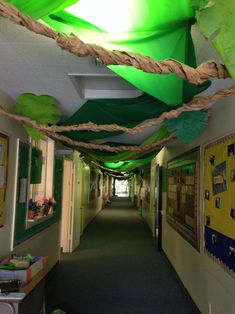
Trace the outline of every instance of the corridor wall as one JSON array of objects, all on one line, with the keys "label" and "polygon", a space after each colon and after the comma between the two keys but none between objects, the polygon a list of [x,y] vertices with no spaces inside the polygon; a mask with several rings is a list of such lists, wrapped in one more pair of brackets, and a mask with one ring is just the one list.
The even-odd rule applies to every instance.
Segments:
[{"label": "corridor wall", "polygon": [[[88,225],[93,219],[101,210],[103,206],[103,196],[102,198],[103,192],[103,176],[99,169],[97,168],[93,168],[93,170],[97,175],[100,179],[96,182],[93,182],[91,175],[90,177],[91,172],[91,168],[87,166],[88,168],[84,174],[84,184],[85,194],[89,193],[88,199],[88,203],[85,204],[85,209],[86,207],[84,218],[84,227],[85,229]],[[98,195],[97,193],[96,194],[94,198],[89,198],[90,194],[91,188],[93,184],[99,184],[99,188],[98,185],[96,191],[97,192],[99,191]]]},{"label": "corridor wall", "polygon": [[155,216],[154,197],[154,186],[152,183],[154,179],[153,174],[153,172],[149,168],[149,172],[145,173],[143,179],[143,188],[144,194],[143,192],[142,207],[142,214],[153,235],[154,235],[155,231]]},{"label": "corridor wall", "polygon": [[76,237],[75,243],[76,242],[78,246],[80,241],[80,236],[88,225],[92,220],[99,212],[103,207],[103,181],[101,173],[96,167],[95,171],[100,174],[101,178],[100,179],[100,194],[95,196],[95,198],[91,200],[89,198],[91,182],[90,177],[90,168],[82,159],[79,152],[74,151],[71,157],[73,159],[75,168],[75,178],[74,201],[74,222],[73,220],[74,225],[73,229],[74,231],[74,237]]},{"label": "corridor wall", "polygon": [[[195,141],[187,145],[180,144],[163,149],[152,162],[152,169],[158,163],[166,169],[168,161],[177,156],[195,147],[200,146],[201,150],[200,165],[200,251],[198,251],[191,245],[176,231],[166,222],[166,208],[167,204],[166,199],[167,195],[165,187],[162,197],[163,205],[163,223],[162,246],[165,253],[188,291],[197,305],[201,313],[205,314],[209,313],[218,314],[224,313],[229,314],[233,314],[235,307],[235,280],[219,265],[208,256],[204,250],[204,217],[203,202],[204,198],[203,181],[203,164],[204,146],[209,143],[230,133],[235,131],[234,116],[235,118],[235,106],[234,108],[235,96],[224,99],[224,100],[217,103],[213,108],[212,116],[209,121],[209,126],[203,134]],[[198,44],[198,64],[207,59],[208,57],[218,59],[217,55],[214,52],[200,37],[199,33],[194,30],[194,35],[195,39]],[[213,83],[216,88],[223,88],[223,85],[228,83],[232,86],[232,82],[218,80]],[[211,95],[215,90],[210,91]]]},{"label": "corridor wall", "polygon": [[84,231],[84,230],[92,220],[99,212],[103,207],[103,184],[102,175],[98,168],[94,168],[96,173],[100,175],[100,193],[91,200],[90,197],[91,178],[90,174],[91,170],[89,165],[85,163],[79,152],[69,149],[62,145],[57,143],[57,148],[56,153],[62,160],[64,159],[71,160],[73,163],[74,174],[73,185],[73,213],[71,219],[72,225],[70,231],[71,231],[72,245],[72,252],[80,243],[80,238]]},{"label": "corridor wall", "polygon": [[[28,137],[22,126],[14,121],[1,116],[0,117],[0,132],[4,133],[9,136],[9,157],[8,172],[6,196],[6,217],[4,225],[0,230],[0,258],[8,256],[12,251],[21,254],[25,254],[29,253],[37,255],[45,255],[49,256],[49,267],[52,267],[59,259],[59,245],[60,221],[54,224],[22,243],[17,247],[13,247],[14,229],[16,194],[16,189],[18,162],[17,139],[20,139],[25,142],[28,142]],[[12,99],[2,91],[0,91],[0,102],[3,107],[10,111],[12,110],[14,103]],[[42,245],[42,243],[46,243],[46,245]]]},{"label": "corridor wall", "polygon": [[103,191],[102,196],[102,207],[104,207],[109,200],[110,196],[110,178],[111,180],[110,176],[104,174],[103,177],[103,182],[102,187]]}]

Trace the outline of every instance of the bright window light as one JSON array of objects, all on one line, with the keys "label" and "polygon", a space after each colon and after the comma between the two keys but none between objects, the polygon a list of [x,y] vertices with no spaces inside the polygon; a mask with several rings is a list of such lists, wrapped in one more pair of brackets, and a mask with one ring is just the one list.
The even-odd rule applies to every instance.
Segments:
[{"label": "bright window light", "polygon": [[89,0],[91,1],[84,0],[80,0],[74,5],[66,9],[66,11],[99,27],[104,30],[108,32],[124,32],[128,30],[132,24],[133,7],[136,0],[121,0],[117,1],[115,5],[112,1],[108,0]]}]

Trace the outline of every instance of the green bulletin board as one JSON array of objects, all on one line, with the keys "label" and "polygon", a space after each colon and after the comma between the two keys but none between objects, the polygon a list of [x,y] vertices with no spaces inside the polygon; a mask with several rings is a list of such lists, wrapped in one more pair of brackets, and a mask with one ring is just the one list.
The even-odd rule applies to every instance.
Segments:
[{"label": "green bulletin board", "polygon": [[61,216],[61,209],[62,187],[63,164],[63,160],[55,156],[54,171],[54,198],[56,202],[53,206],[54,213],[52,217],[39,223],[35,225],[30,228],[26,228],[27,215],[28,199],[28,192],[29,168],[29,158],[30,148],[29,144],[20,141],[19,146],[19,152],[18,175],[18,182],[16,206],[15,231],[14,238],[14,245],[17,245],[39,232],[48,227],[52,224],[60,220]]}]

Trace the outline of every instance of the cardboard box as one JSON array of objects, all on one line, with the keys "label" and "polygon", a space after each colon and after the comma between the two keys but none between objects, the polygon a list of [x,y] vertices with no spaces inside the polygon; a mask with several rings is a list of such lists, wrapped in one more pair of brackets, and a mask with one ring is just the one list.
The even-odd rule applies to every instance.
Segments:
[{"label": "cardboard box", "polygon": [[40,271],[45,268],[47,263],[48,257],[46,256],[42,257],[38,257],[38,258],[34,263],[30,265],[30,267],[24,270],[12,270],[0,269],[0,280],[19,280],[25,283],[29,281]]}]

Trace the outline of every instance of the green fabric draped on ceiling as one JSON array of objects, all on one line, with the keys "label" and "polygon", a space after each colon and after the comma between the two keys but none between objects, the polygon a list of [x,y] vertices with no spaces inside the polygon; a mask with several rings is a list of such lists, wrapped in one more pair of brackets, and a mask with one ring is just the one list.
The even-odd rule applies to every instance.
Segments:
[{"label": "green fabric draped on ceiling", "polygon": [[6,2],[10,3],[16,7],[22,12],[35,18],[38,19],[53,13],[53,12],[60,11],[76,3],[78,1],[76,0],[7,0]]},{"label": "green fabric draped on ceiling", "polygon": [[[171,110],[171,108],[162,102],[149,95],[143,95],[136,98],[126,99],[111,99],[89,100],[76,112],[62,123],[64,125],[70,125],[91,122],[98,124],[118,124],[127,127],[133,127],[145,120],[160,116],[163,112]],[[104,138],[116,135],[123,132],[108,132],[104,131],[100,132],[84,131],[80,131],[76,132],[67,132],[64,134],[73,139],[86,141]]]},{"label": "green fabric draped on ceiling", "polygon": [[[11,3],[24,12],[36,18],[41,18],[52,27],[57,30],[68,34],[73,33],[77,35],[86,42],[90,42],[102,45],[110,49],[115,49],[143,54],[147,55],[156,60],[160,60],[168,58],[173,58],[194,67],[196,65],[194,51],[190,33],[190,26],[194,20],[194,11],[190,4],[190,0],[178,0],[176,1],[168,0],[85,0],[74,1],[75,0],[58,0],[54,1],[44,0],[40,1],[36,0],[7,0]],[[197,86],[191,84],[179,78],[175,74],[163,75],[157,75],[149,73],[145,73],[132,67],[122,66],[109,66],[112,70],[125,79],[144,92],[172,106],[189,101],[197,91]]]},{"label": "green fabric draped on ceiling", "polygon": [[[8,2],[16,6],[19,10],[36,18],[40,18],[54,29],[67,34],[75,34],[85,42],[98,44],[109,49],[115,49],[148,55],[155,60],[160,60],[172,58],[194,67],[196,66],[194,48],[190,32],[191,25],[194,21],[194,10],[190,5],[190,0],[118,0],[53,0],[8,0]],[[191,84],[178,77],[174,74],[160,75],[145,73],[132,67],[122,66],[110,66],[110,69],[147,94],[134,99],[88,101],[71,117],[61,124],[68,125],[91,121],[100,124],[109,123],[117,123],[124,126],[132,127],[147,119],[158,117],[161,113],[171,110],[172,106],[177,107],[191,100],[193,96],[208,87],[208,83],[201,86]],[[81,150],[87,153],[93,158],[103,161],[110,162],[124,161],[124,164],[120,164],[120,169],[130,169],[147,161],[152,158],[153,154],[133,160],[138,154],[128,152],[117,154],[111,154],[104,152]],[[74,139],[86,141],[108,137],[121,133],[119,132],[96,132],[85,131],[65,133]],[[163,127],[151,136],[145,143],[152,143],[169,135],[167,128]]]},{"label": "green fabric draped on ceiling", "polygon": [[[67,9],[44,18],[45,21],[54,28],[67,34],[72,33],[77,35],[86,42],[99,44],[110,49],[117,49],[123,51],[128,51],[147,55],[156,60],[162,60],[168,58],[173,58],[192,66],[196,66],[194,51],[190,33],[190,26],[194,19],[194,12],[189,4],[189,0],[180,0],[176,1],[168,0],[118,0],[80,0],[73,6]],[[151,95],[171,106],[189,101],[196,92],[197,87],[178,77],[174,74],[164,75],[157,75],[149,73],[145,73],[133,67],[121,66],[109,66],[112,70],[142,91]],[[84,21],[90,23],[90,29]]]},{"label": "green fabric draped on ceiling", "polygon": [[[163,113],[172,109],[172,108],[161,101],[149,95],[145,94],[136,98],[126,99],[105,99],[89,100],[76,112],[62,123],[64,125],[70,125],[91,122],[98,124],[116,124],[131,128],[146,120],[158,117]],[[104,138],[116,135],[123,132],[108,132],[104,131],[100,132],[84,131],[79,131],[75,132],[67,132],[64,134],[73,139],[86,141]],[[197,87],[197,93],[203,91],[211,83],[207,82]],[[182,104],[176,102],[174,106],[178,107]]]},{"label": "green fabric draped on ceiling", "polygon": [[[114,169],[121,171],[130,171],[141,165],[147,164],[153,159],[159,150],[158,148],[153,152],[144,154],[140,159],[139,153],[133,152],[129,152],[113,153],[97,151],[91,151],[83,148],[78,150],[82,152],[89,156],[89,160],[95,160],[105,164],[103,165],[107,167],[107,168]],[[155,142],[163,139],[169,136],[170,134],[166,127],[162,126],[156,131],[140,145],[140,147],[147,144],[151,144]]]}]

